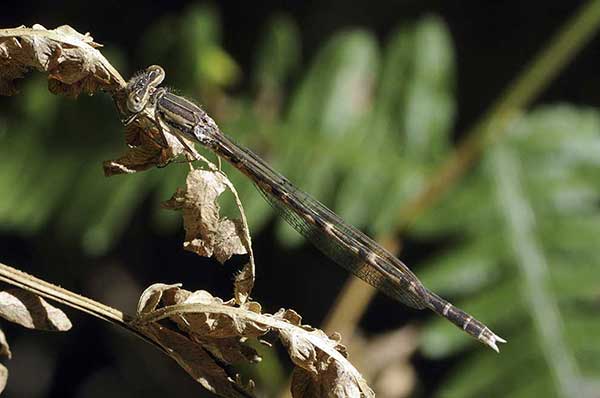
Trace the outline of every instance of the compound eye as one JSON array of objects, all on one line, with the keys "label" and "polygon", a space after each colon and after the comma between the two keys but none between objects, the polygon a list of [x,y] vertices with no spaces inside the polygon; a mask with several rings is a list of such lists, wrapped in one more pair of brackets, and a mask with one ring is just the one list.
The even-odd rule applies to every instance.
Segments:
[{"label": "compound eye", "polygon": [[150,78],[151,82],[154,87],[158,86],[164,80],[165,74],[164,70],[161,66],[157,65],[153,65],[147,68],[147,69],[150,73]]},{"label": "compound eye", "polygon": [[130,112],[137,113],[141,112],[143,108],[142,98],[138,95],[134,94],[130,96],[129,97],[127,101],[127,107]]}]

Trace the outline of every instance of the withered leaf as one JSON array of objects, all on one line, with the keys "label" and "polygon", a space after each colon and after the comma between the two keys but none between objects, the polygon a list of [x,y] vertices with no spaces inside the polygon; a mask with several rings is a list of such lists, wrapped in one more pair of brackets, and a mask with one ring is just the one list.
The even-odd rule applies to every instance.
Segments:
[{"label": "withered leaf", "polygon": [[10,359],[12,356],[12,352],[11,354],[10,348],[6,339],[6,337],[2,329],[0,329],[0,356],[2,356]]},{"label": "withered leaf", "polygon": [[170,200],[162,204],[165,208],[183,211],[184,226],[186,233],[184,245],[185,249],[207,257],[214,256],[221,264],[235,254],[247,254],[246,248],[242,242],[242,228],[238,221],[221,218],[219,213],[220,207],[217,201],[219,196],[227,189],[226,178],[222,173],[216,171],[200,170],[193,170],[188,175],[186,182],[186,190],[179,189]]},{"label": "withered leaf", "polygon": [[108,160],[103,163],[103,167],[105,176],[110,176],[118,174],[130,174],[145,170],[154,167],[163,167],[171,161],[181,155],[188,155],[186,149],[177,137],[167,131],[160,132],[155,125],[149,118],[140,116],[135,122],[126,127],[125,134],[125,138],[126,142],[129,146],[128,150],[120,157],[114,160]]},{"label": "withered leaf", "polygon": [[151,324],[144,329],[144,333],[164,348],[167,353],[195,380],[208,390],[223,397],[231,398],[248,397],[253,396],[245,387],[229,376],[223,367],[215,361],[209,353],[202,345],[175,331],[169,329],[158,324]]},{"label": "withered leaf", "polygon": [[243,227],[241,221],[237,220],[222,219],[219,223],[218,230],[215,242],[213,254],[215,258],[222,264],[235,254],[246,254],[247,252],[246,247],[242,244],[241,237]]},{"label": "withered leaf", "polygon": [[175,284],[164,284],[158,283],[150,286],[143,292],[138,302],[137,313],[138,315],[147,313],[156,309],[162,298],[164,293],[173,290],[181,291],[180,287],[183,285],[181,283]]},{"label": "withered leaf", "polygon": [[0,394],[3,392],[6,386],[8,377],[8,370],[4,365],[0,364]]},{"label": "withered leaf", "polygon": [[237,303],[240,304],[246,303],[248,299],[254,284],[254,268],[252,263],[247,263],[239,273],[235,276],[234,285],[234,296]]},{"label": "withered leaf", "polygon": [[341,343],[339,333],[328,337],[322,330],[301,324],[301,318],[294,310],[280,310],[274,317],[284,320],[297,328],[280,328],[279,337],[296,366],[292,374],[291,392],[294,398],[323,397],[375,397],[374,393],[360,374],[346,359],[347,355],[346,349]]},{"label": "withered leaf", "polygon": [[[223,367],[240,362],[258,362],[259,358],[256,352],[244,343],[250,338],[259,338],[269,332],[278,335],[296,367],[293,378],[292,393],[297,397],[373,397],[373,393],[357,370],[348,362],[345,347],[341,345],[339,335],[328,336],[320,330],[301,324],[301,318],[294,310],[281,310],[275,315],[263,314],[259,303],[249,302],[239,305],[233,300],[225,301],[205,291],[190,292],[172,285],[157,285],[146,290],[168,292],[159,301],[166,306],[152,311],[138,314],[139,318],[132,324],[143,333],[150,326],[153,334],[164,330],[153,328],[163,319],[170,319],[178,329],[169,331],[190,340],[188,344],[195,343],[205,351],[213,361],[211,366]],[[231,384],[231,377],[219,380],[203,375],[203,369],[196,369],[198,373],[195,378],[211,385],[212,391],[218,386]],[[143,303],[137,308],[151,308],[147,303],[157,301],[144,296]],[[181,364],[179,355],[176,360]]]},{"label": "withered leaf", "polygon": [[223,300],[217,297],[213,297],[209,292],[203,291],[198,291],[193,293],[181,303],[190,305],[199,304],[204,306],[204,308],[213,308],[217,311],[203,311],[195,313],[188,313],[170,318],[177,323],[180,329],[192,334],[204,337],[216,338],[243,337],[256,337],[261,336],[267,332],[269,328],[248,316],[249,313],[256,314],[255,310],[261,306],[255,306],[245,305],[241,307],[236,307],[233,301],[223,302]]},{"label": "withered leaf", "polygon": [[350,372],[349,372],[337,362],[326,356],[320,358],[321,369],[316,373],[310,372],[300,367],[296,367],[292,373],[291,390],[293,398],[313,398],[328,397],[343,398],[352,397],[358,398],[375,396],[373,391],[362,389]]},{"label": "withered leaf", "polygon": [[[163,166],[176,157],[183,154],[190,160],[203,160],[211,170],[192,170],[186,180],[186,189],[178,189],[171,199],[163,203],[164,208],[183,211],[184,225],[186,232],[185,249],[207,257],[213,257],[222,264],[235,254],[249,254],[249,263],[236,278],[235,291],[235,298],[240,305],[249,298],[254,282],[254,260],[247,223],[241,203],[233,186],[218,168],[195,151],[193,143],[184,137],[174,135],[167,126],[158,126],[146,109],[126,128],[126,140],[130,148],[121,158],[104,162],[104,172],[106,176],[127,173],[133,173],[157,166]],[[218,197],[227,189],[231,190],[241,215],[241,220],[221,218],[219,212]]]},{"label": "withered leaf", "polygon": [[197,334],[191,334],[190,336],[192,340],[202,345],[205,349],[211,353],[213,357],[225,363],[232,364],[248,362],[249,363],[259,363],[262,359],[258,353],[251,347],[245,344],[244,338],[236,337],[228,337],[216,339],[212,337],[208,338]]},{"label": "withered leaf", "polygon": [[31,329],[51,331],[65,331],[70,329],[72,325],[66,314],[59,309],[50,305],[42,298],[32,293],[18,289],[8,289],[10,290],[0,291],[0,316],[12,322]]},{"label": "withered leaf", "polygon": [[0,95],[15,95],[18,91],[15,85],[15,80],[23,77],[29,70],[34,69],[43,72],[47,72],[49,76],[49,90],[56,94],[61,94],[71,97],[76,97],[82,93],[92,94],[100,89],[111,92],[115,91],[125,86],[125,81],[120,75],[96,48],[101,45],[95,43],[89,34],[83,35],[67,25],[62,26],[53,30],[49,30],[37,23],[32,28],[20,27],[12,29],[0,29]]}]

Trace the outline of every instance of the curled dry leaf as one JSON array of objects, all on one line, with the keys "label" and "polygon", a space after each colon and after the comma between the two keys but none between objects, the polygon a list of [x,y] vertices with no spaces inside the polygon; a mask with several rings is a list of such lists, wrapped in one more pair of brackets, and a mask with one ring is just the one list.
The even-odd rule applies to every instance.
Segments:
[{"label": "curled dry leaf", "polygon": [[[189,292],[175,285],[151,285],[140,299],[138,318],[131,324],[162,346],[190,375],[208,389],[222,396],[249,396],[244,394],[251,394],[251,383],[247,386],[240,384],[239,377],[228,374],[229,365],[242,362],[258,362],[260,358],[256,352],[244,342],[249,338],[259,338],[269,332],[278,335],[296,366],[292,390],[294,397],[373,397],[373,393],[359,373],[347,360],[345,348],[339,341],[339,334],[329,337],[320,330],[301,324],[301,317],[293,310],[280,310],[276,315],[262,314],[260,303],[252,302],[236,305],[234,300],[225,301],[205,291]],[[168,324],[158,323],[166,319],[171,320]],[[166,325],[177,325],[171,329]]]},{"label": "curled dry leaf", "polygon": [[6,339],[4,332],[0,329],[0,355],[9,359],[12,357],[12,352],[11,354],[10,348]]},{"label": "curled dry leaf", "polygon": [[243,269],[235,276],[234,283],[234,296],[237,304],[241,304],[245,303],[248,299],[251,292],[254,284],[254,280],[255,276],[253,263],[251,258],[250,262],[244,265]]},{"label": "curled dry leaf", "polygon": [[184,245],[185,249],[207,257],[214,256],[219,262],[223,263],[235,254],[246,254],[247,250],[242,241],[242,222],[219,217],[220,207],[217,201],[219,196],[227,189],[226,178],[221,172],[202,170],[192,170],[186,180],[186,190],[179,189],[170,200],[164,203],[163,207],[170,209],[183,211],[184,226],[186,233]]},{"label": "curled dry leaf", "polygon": [[[9,346],[6,340],[6,337],[3,331],[0,328],[0,355],[6,357],[10,359],[12,356]],[[4,365],[0,364],[0,394],[3,392],[6,386],[8,377],[8,369]]]},{"label": "curled dry leaf", "polygon": [[223,397],[233,398],[246,397],[253,397],[252,393],[230,376],[222,365],[216,361],[202,345],[193,341],[188,337],[158,324],[151,324],[144,327],[144,334],[146,335],[163,347],[170,357],[174,359],[191,377],[208,390]]},{"label": "curled dry leaf", "polygon": [[0,95],[15,95],[18,91],[14,82],[21,78],[29,71],[33,69],[49,73],[49,90],[56,94],[61,94],[71,97],[76,97],[82,93],[92,94],[100,89],[111,92],[121,89],[125,86],[125,81],[96,48],[100,47],[89,34],[83,35],[66,24],[50,31],[41,25],[36,24],[31,29],[23,26],[13,29],[0,29]]},{"label": "curled dry leaf", "polygon": [[0,394],[3,392],[6,386],[8,377],[8,370],[4,365],[0,364]]},{"label": "curled dry leaf", "polygon": [[[238,304],[244,303],[249,297],[254,284],[255,268],[248,227],[241,204],[234,187],[224,174],[214,165],[194,152],[193,158],[203,160],[211,170],[194,169],[186,176],[186,189],[178,189],[171,199],[162,204],[163,208],[182,211],[186,233],[184,248],[204,257],[214,256],[221,264],[235,255],[249,254],[249,261],[235,277],[234,296]],[[143,132],[153,130],[147,125],[146,129],[135,126],[137,134],[130,137],[131,143],[139,146],[133,148],[123,157],[118,160],[104,162],[105,175],[132,173],[156,165],[156,156],[161,157],[162,150],[155,139]],[[241,220],[231,220],[220,216],[219,196],[228,188],[234,196],[241,215]],[[175,148],[170,140],[175,136],[164,134],[168,148]],[[175,152],[166,155],[169,160]]]},{"label": "curled dry leaf", "polygon": [[191,160],[201,157],[195,152],[190,154],[180,140],[184,140],[188,148],[193,148],[193,144],[187,139],[178,137],[165,130],[159,130],[150,116],[145,114],[148,111],[144,110],[136,119],[135,121],[126,127],[125,134],[125,139],[129,148],[123,155],[116,159],[104,161],[103,166],[105,176],[110,176],[118,174],[130,174],[156,167],[162,167],[166,165],[178,156],[182,155]]},{"label": "curled dry leaf", "polygon": [[126,141],[129,136],[135,136],[135,145],[130,145],[129,149],[123,155],[116,159],[103,161],[103,169],[106,177],[121,174],[131,174],[161,165],[166,164],[174,156],[166,152],[164,148],[158,144],[160,135],[157,130],[143,130],[131,123],[126,129]]},{"label": "curled dry leaf", "polygon": [[[184,370],[207,390],[224,397],[252,397],[253,382],[245,387],[238,376],[230,374],[228,364],[244,361],[258,361],[258,356],[254,350],[243,343],[243,339],[230,333],[225,333],[221,337],[211,338],[197,334],[192,334],[170,329],[156,322],[145,322],[136,327],[143,333],[159,344]],[[159,303],[163,306],[168,306],[183,303],[200,303],[220,305],[230,305],[204,291],[191,292],[180,288],[180,284],[169,285],[163,284],[154,284],[145,290],[140,299],[138,306],[138,316],[142,317],[154,314]],[[207,329],[214,328],[219,323],[216,317],[206,317],[204,321]],[[173,319],[177,324],[187,328],[185,319],[174,314]],[[197,325],[198,319],[189,319]]]},{"label": "curled dry leaf", "polygon": [[138,302],[137,314],[145,314],[155,310],[160,302],[164,294],[168,295],[171,293],[176,294],[179,292],[184,292],[184,290],[179,288],[183,285],[181,284],[170,284],[170,285],[158,283],[159,284],[154,284],[147,288],[142,294]]},{"label": "curled dry leaf", "polygon": [[20,325],[31,329],[51,331],[65,331],[70,329],[72,325],[66,314],[59,309],[50,305],[42,298],[32,293],[18,289],[8,289],[10,290],[0,291],[0,315],[7,320]]},{"label": "curled dry leaf", "polygon": [[347,355],[346,348],[340,343],[341,337],[337,333],[328,337],[322,330],[301,324],[301,317],[292,310],[281,310],[273,317],[281,318],[303,330],[303,333],[295,333],[296,329],[284,329],[279,332],[280,339],[286,348],[293,362],[297,365],[292,372],[291,390],[293,398],[326,397],[375,397],[374,393],[369,387],[363,377],[346,359]]}]

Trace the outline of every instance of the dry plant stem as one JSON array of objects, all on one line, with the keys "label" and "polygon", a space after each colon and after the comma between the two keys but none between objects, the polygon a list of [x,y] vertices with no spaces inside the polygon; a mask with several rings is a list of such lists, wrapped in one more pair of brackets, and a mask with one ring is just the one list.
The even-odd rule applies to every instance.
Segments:
[{"label": "dry plant stem", "polygon": [[113,308],[55,285],[40,279],[7,265],[0,263],[0,281],[7,283],[46,298],[63,304],[119,326],[131,332],[137,336],[157,347],[163,352],[162,348],[139,332],[135,327],[128,325],[133,317]]},{"label": "dry plant stem", "polygon": [[377,290],[370,285],[358,278],[354,277],[350,277],[337,297],[333,307],[335,310],[328,313],[322,328],[327,333],[331,333],[337,330],[348,342],[351,338],[355,328]]},{"label": "dry plant stem", "polygon": [[[503,134],[509,125],[522,110],[533,102],[541,92],[594,34],[597,30],[600,23],[600,0],[592,0],[583,6],[550,41],[547,47],[540,52],[524,71],[474,127],[467,131],[466,137],[430,180],[428,185],[400,211],[400,233],[409,229],[420,215],[437,203],[443,196],[473,164],[486,146],[491,144]],[[368,303],[375,293],[368,290],[364,283],[359,283],[351,276],[337,299],[337,303],[328,315],[325,330],[345,330],[345,339],[350,339],[357,324],[367,307]],[[353,297],[361,298],[355,301]]]}]

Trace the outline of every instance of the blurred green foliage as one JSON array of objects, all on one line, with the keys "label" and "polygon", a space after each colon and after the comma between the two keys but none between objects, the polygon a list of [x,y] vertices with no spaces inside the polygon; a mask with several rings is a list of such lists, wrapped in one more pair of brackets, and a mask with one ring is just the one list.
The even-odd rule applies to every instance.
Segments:
[{"label": "blurred green foliage", "polygon": [[[600,148],[600,116],[596,110],[566,105],[537,108],[511,126],[508,138],[486,151],[483,161],[433,209],[422,217],[410,234],[421,241],[451,241],[418,269],[426,286],[454,300],[458,306],[476,315],[509,341],[498,357],[437,317],[425,329],[422,350],[429,358],[443,358],[461,354],[463,359],[440,390],[440,396],[565,396],[582,388],[600,373],[600,350],[593,337],[600,335],[600,322],[597,317],[600,216],[598,212],[598,155]],[[341,31],[325,42],[306,70],[301,70],[301,45],[296,25],[284,16],[276,16],[265,29],[264,39],[256,45],[255,68],[247,74],[223,48],[218,14],[213,8],[191,8],[183,16],[166,16],[143,36],[142,59],[165,66],[167,82],[192,98],[199,98],[224,131],[263,156],[292,181],[334,209],[348,221],[374,235],[392,233],[399,224],[398,212],[404,203],[419,192],[449,153],[455,113],[454,53],[448,31],[440,20],[432,16],[397,30],[381,49],[373,34],[362,30]],[[165,199],[184,181],[186,165],[175,165],[130,176],[103,179],[100,161],[116,157],[123,149],[122,128],[106,96],[72,102],[50,96],[40,76],[26,78],[24,92],[10,104],[10,112],[1,112],[0,130],[0,229],[30,235],[50,226],[68,239],[77,239],[91,254],[103,254],[116,242],[137,206],[150,195],[156,206],[155,226],[161,230],[179,228],[178,215],[159,210],[158,202]],[[241,197],[254,234],[271,216],[271,210],[245,177],[225,166]],[[281,221],[278,236],[289,245],[298,242],[300,237]],[[232,95],[227,93],[245,80],[247,89]],[[233,203],[224,203],[225,211],[234,213]]]},{"label": "blurred green foliage", "polygon": [[[459,240],[448,250],[430,261],[421,275],[425,284],[442,294],[460,298],[457,304],[475,314],[484,314],[493,330],[500,329],[510,339],[497,359],[479,351],[455,370],[455,376],[444,388],[444,396],[586,396],[597,387],[592,381],[597,377],[600,351],[594,340],[600,325],[596,316],[598,299],[598,251],[597,236],[600,231],[599,194],[597,189],[599,160],[595,155],[600,147],[600,115],[596,110],[565,105],[539,107],[511,126],[508,138],[488,151],[479,167],[450,194],[448,199],[422,219],[415,232],[427,236],[460,236]],[[425,335],[423,349],[433,357],[443,357],[460,351],[469,341],[436,319]]]}]

